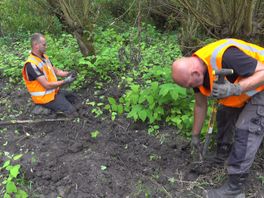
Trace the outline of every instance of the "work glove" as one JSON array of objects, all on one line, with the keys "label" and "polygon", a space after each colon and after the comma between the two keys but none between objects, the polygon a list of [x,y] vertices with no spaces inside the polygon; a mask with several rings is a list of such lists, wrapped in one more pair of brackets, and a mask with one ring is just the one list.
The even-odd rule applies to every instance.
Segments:
[{"label": "work glove", "polygon": [[193,133],[191,141],[191,154],[193,158],[196,162],[197,159],[198,161],[202,160],[202,146],[200,140],[199,133],[198,135],[194,135]]},{"label": "work glove", "polygon": [[215,83],[213,84],[212,97],[216,99],[218,99],[225,98],[231,96],[236,96],[241,95],[242,91],[242,89],[240,85],[239,84],[235,84],[228,82],[230,81],[225,80],[224,84]]},{"label": "work glove", "polygon": [[71,70],[73,71],[70,71],[68,76],[72,75],[72,77],[76,78],[77,76],[77,72],[75,70]]},{"label": "work glove", "polygon": [[64,79],[64,83],[62,84],[66,85],[64,84],[69,84],[75,80],[76,79],[76,75],[72,74],[69,75],[69,76]]},{"label": "work glove", "polygon": [[201,149],[201,146],[200,139],[199,135],[194,135],[193,133],[191,141],[191,146],[198,150],[200,153]]}]

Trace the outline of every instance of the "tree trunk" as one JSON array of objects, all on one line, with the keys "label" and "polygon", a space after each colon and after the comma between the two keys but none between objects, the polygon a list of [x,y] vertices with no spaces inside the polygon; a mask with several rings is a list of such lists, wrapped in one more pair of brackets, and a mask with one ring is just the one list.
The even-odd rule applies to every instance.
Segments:
[{"label": "tree trunk", "polygon": [[93,46],[93,42],[92,38],[86,36],[77,32],[78,31],[74,31],[73,34],[77,40],[79,46],[82,54],[83,54],[84,57],[86,57],[90,55],[95,55],[95,50]]},{"label": "tree trunk", "polygon": [[84,57],[88,56],[95,55],[95,50],[93,44],[93,29],[97,16],[94,15],[98,11],[91,10],[95,8],[93,8],[90,0],[47,0],[50,6],[53,13],[58,17],[62,24],[66,27],[66,31],[70,33],[75,36],[81,52]]}]

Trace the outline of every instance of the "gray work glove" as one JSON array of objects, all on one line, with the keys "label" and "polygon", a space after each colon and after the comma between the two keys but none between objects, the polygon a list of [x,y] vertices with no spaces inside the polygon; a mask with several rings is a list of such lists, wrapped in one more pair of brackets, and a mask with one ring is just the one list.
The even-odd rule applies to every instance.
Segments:
[{"label": "gray work glove", "polygon": [[229,82],[226,79],[224,84],[214,83],[212,93],[212,97],[216,99],[226,98],[227,97],[232,96],[236,96],[241,95],[242,91],[242,89],[240,85],[238,84],[234,84]]},{"label": "gray work glove", "polygon": [[194,135],[193,133],[191,141],[191,146],[200,151],[201,151],[201,146],[200,139],[199,135]]},{"label": "gray work glove", "polygon": [[194,160],[202,160],[202,146],[201,144],[199,135],[194,135],[193,133],[191,141],[191,154],[193,158],[197,158]]},{"label": "gray work glove", "polygon": [[70,72],[68,76],[72,75],[72,77],[76,78],[77,76],[77,72],[74,70],[70,71]]},{"label": "gray work glove", "polygon": [[64,83],[62,84],[66,85],[64,84],[69,84],[75,80],[76,79],[76,75],[72,74],[69,75],[69,76],[64,79]]}]

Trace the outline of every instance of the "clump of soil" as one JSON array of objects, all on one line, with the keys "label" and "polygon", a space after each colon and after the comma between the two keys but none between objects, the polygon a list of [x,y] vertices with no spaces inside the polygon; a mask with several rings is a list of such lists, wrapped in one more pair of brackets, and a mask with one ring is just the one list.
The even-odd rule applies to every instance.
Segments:
[{"label": "clump of soil", "polygon": [[[82,101],[96,101],[92,86],[79,92],[80,99],[79,110],[80,118],[68,121],[54,122],[43,122],[32,124],[13,124],[1,126],[0,150],[15,154],[23,153],[23,158],[18,162],[22,165],[23,179],[32,183],[31,188],[23,187],[29,193],[29,197],[52,198],[62,197],[67,198],[127,197],[202,197],[204,188],[210,188],[221,185],[225,177],[225,167],[212,167],[205,170],[202,165],[194,162],[190,153],[190,148],[186,139],[180,136],[174,128],[163,125],[156,136],[148,135],[146,125],[142,123],[135,123],[121,116],[114,121],[105,113],[98,117],[91,113],[92,107],[87,105]],[[23,87],[14,89],[2,79],[0,83],[2,89],[0,95],[1,100],[0,104],[1,120],[17,119],[22,120],[29,119],[33,120],[37,119],[52,118],[48,116],[33,117],[31,113],[33,106],[27,92]],[[247,190],[248,197],[264,197],[263,186],[258,176],[263,176],[264,161],[262,149],[258,154],[252,169]],[[1,154],[0,159],[1,165],[7,158]],[[92,137],[91,133],[97,131],[97,137]],[[102,93],[111,95],[106,88]],[[6,174],[3,170],[1,174]]]}]

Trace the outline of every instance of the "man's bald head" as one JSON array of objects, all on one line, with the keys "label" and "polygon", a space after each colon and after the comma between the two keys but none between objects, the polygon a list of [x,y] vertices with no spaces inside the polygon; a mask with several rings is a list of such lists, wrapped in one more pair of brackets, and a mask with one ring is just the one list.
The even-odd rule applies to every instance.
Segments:
[{"label": "man's bald head", "polygon": [[187,82],[190,75],[190,68],[188,62],[189,64],[189,58],[183,57],[184,58],[177,59],[177,60],[173,62],[172,67],[172,77],[175,82],[179,85],[185,87],[186,87]]},{"label": "man's bald head", "polygon": [[196,87],[202,85],[204,76],[205,68],[202,62],[198,57],[195,56],[191,57],[185,57],[178,59],[172,63],[172,77],[175,82],[176,83],[181,86],[186,88],[191,87]]}]

